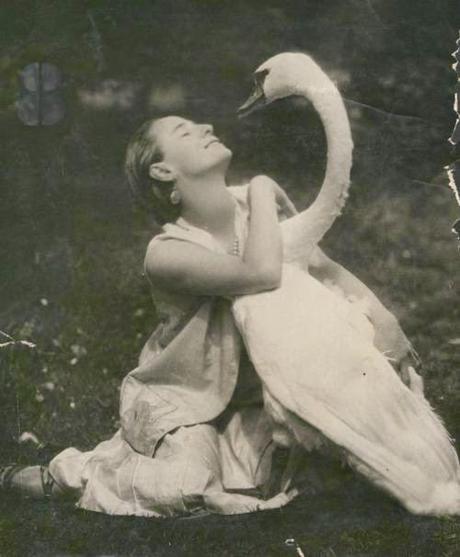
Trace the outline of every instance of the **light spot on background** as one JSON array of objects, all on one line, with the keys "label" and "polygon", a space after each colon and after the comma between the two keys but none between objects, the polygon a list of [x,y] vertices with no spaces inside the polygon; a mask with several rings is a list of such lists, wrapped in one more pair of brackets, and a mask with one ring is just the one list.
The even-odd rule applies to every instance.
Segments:
[{"label": "light spot on background", "polygon": [[92,88],[82,89],[78,91],[79,98],[82,103],[89,107],[97,109],[117,109],[126,110],[130,109],[134,106],[140,87],[139,83],[114,79],[107,79],[95,84]]}]

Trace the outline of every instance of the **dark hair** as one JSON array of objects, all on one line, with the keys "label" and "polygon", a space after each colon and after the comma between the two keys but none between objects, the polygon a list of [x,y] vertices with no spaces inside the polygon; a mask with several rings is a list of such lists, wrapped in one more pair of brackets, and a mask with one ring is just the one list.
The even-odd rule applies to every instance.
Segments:
[{"label": "dark hair", "polygon": [[131,193],[137,202],[149,210],[153,212],[156,221],[160,224],[175,220],[180,215],[180,209],[177,205],[173,205],[170,200],[170,195],[174,186],[173,182],[163,182],[150,177],[149,168],[151,164],[162,161],[163,156],[151,127],[158,119],[153,118],[143,123],[132,136],[127,146],[125,162],[125,170]]}]

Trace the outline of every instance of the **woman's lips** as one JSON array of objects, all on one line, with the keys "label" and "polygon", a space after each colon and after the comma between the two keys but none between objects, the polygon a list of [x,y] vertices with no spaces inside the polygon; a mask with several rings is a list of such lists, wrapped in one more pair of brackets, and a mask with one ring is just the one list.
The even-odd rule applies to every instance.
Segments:
[{"label": "woman's lips", "polygon": [[208,148],[211,144],[216,143],[220,143],[220,141],[216,138],[214,138],[208,142],[205,146],[205,148]]}]

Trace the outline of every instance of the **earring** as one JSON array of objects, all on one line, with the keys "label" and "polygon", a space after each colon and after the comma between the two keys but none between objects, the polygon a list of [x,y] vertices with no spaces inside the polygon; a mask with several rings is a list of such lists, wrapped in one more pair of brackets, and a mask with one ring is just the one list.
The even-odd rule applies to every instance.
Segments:
[{"label": "earring", "polygon": [[181,200],[181,196],[179,191],[178,190],[174,188],[171,193],[170,196],[170,202],[174,205],[175,205],[179,204]]}]

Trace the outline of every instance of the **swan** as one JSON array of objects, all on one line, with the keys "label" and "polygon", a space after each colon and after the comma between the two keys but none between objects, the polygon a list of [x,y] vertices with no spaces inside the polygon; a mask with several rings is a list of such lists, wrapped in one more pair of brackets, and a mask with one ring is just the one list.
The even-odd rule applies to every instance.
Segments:
[{"label": "swan", "polygon": [[438,515],[460,513],[460,466],[452,441],[442,422],[425,399],[419,378],[412,369],[410,387],[405,385],[375,343],[375,330],[365,314],[309,274],[308,265],[318,243],[331,226],[346,202],[349,187],[353,145],[346,111],[338,89],[310,56],[300,53],[283,53],[270,58],[255,71],[255,91],[239,111],[243,115],[256,108],[291,95],[300,95],[309,100],[318,112],[324,126],[328,148],[325,178],[319,193],[310,207],[280,224],[284,249],[281,287],[271,291],[236,297],[232,305],[232,312],[252,362],[263,383],[266,409],[278,426],[279,442],[311,449],[331,442],[342,451],[350,465],[378,486],[395,497],[412,513]]}]

